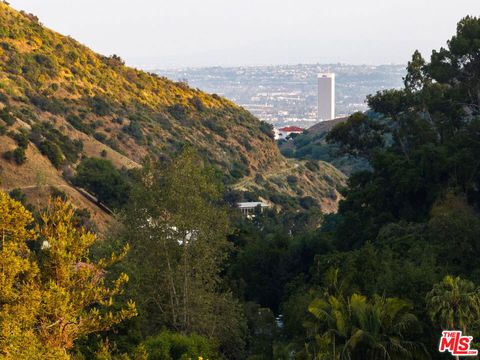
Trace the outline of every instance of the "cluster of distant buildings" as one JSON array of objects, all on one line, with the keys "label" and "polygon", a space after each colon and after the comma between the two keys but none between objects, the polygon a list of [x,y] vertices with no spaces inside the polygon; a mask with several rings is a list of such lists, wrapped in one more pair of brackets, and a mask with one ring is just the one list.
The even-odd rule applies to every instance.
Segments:
[{"label": "cluster of distant buildings", "polygon": [[318,73],[335,73],[335,116],[343,116],[358,111],[366,111],[368,107],[364,100],[366,96],[380,89],[397,88],[403,86],[402,79],[405,75],[405,65],[384,65],[380,66],[337,64],[316,64],[278,65],[271,66],[218,67],[158,70],[158,73],[169,78],[180,80],[188,79],[190,86],[202,89],[209,93],[214,93],[227,98],[249,111],[258,118],[271,124],[278,128],[293,125],[304,128],[308,128],[318,122]]},{"label": "cluster of distant buildings", "polygon": [[[318,88],[317,93],[318,100],[317,107],[317,121],[327,121],[335,118],[335,73],[320,73],[317,78],[317,84]],[[288,126],[281,128],[274,128],[275,140],[286,139],[293,134],[299,134],[303,132],[303,128],[295,126]]]}]

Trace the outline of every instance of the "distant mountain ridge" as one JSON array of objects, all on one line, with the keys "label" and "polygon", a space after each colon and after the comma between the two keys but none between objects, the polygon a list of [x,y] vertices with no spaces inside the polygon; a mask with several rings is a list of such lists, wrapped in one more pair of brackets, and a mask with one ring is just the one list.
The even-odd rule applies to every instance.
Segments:
[{"label": "distant mountain ridge", "polygon": [[[317,171],[308,170],[300,161],[294,167],[282,157],[272,137],[271,128],[237,105],[214,94],[210,95],[181,82],[174,82],[162,77],[125,66],[121,58],[115,55],[108,57],[99,55],[72,39],[45,28],[34,15],[16,11],[4,3],[0,4],[0,152],[10,154],[11,159],[1,159],[0,185],[4,190],[19,186],[33,192],[34,186],[51,185],[69,187],[64,175],[73,172],[80,157],[106,157],[118,168],[136,168],[146,156],[160,157],[171,156],[186,145],[193,145],[205,159],[222,171],[229,185],[243,183],[246,190],[262,190],[264,195],[279,193],[288,196],[309,196],[315,198],[326,211],[335,211],[337,202],[336,187],[344,182],[344,175],[328,165]],[[277,170],[309,175],[306,183],[278,185],[262,181],[252,187],[245,185],[245,179],[263,178],[263,174],[272,174]],[[11,162],[22,137],[27,139],[24,145],[26,158],[21,166]],[[332,179],[328,183],[325,179],[325,175]],[[331,194],[330,198],[323,196],[327,193]],[[274,197],[268,200],[275,204]]]}]

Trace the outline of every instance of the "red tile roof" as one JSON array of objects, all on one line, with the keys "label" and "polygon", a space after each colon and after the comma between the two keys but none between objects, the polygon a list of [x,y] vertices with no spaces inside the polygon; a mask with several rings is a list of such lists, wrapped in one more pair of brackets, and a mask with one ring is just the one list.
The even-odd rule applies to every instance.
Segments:
[{"label": "red tile roof", "polygon": [[280,128],[279,131],[288,132],[303,132],[304,129],[299,127],[293,126],[287,126],[289,127]]}]

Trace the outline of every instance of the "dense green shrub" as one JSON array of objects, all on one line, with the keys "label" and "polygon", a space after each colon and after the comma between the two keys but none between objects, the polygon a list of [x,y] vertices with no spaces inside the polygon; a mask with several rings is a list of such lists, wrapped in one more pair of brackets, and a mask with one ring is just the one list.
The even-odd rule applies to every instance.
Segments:
[{"label": "dense green shrub", "polygon": [[187,110],[183,105],[179,104],[175,104],[168,107],[167,110],[170,114],[172,116],[177,120],[180,121],[184,121],[187,117]]},{"label": "dense green shrub", "polygon": [[16,189],[11,190],[8,194],[11,198],[20,202],[24,205],[26,205],[28,201],[26,194],[20,189],[18,188],[14,188]]},{"label": "dense green shrub", "polygon": [[76,115],[71,114],[66,117],[67,121],[76,129],[86,134],[91,134],[92,130],[91,129],[88,125],[84,123],[80,117]]},{"label": "dense green shrub", "polygon": [[59,146],[55,143],[48,140],[47,140],[45,141],[44,141],[40,144],[39,149],[43,155],[47,156],[47,157],[56,168],[59,168],[62,163],[64,159],[64,156]]},{"label": "dense green shrub", "polygon": [[221,123],[219,119],[208,119],[204,121],[204,125],[208,128],[222,137],[225,138],[227,137],[226,126]]},{"label": "dense green shrub", "polygon": [[91,106],[94,113],[100,116],[104,116],[110,114],[113,110],[113,106],[103,98],[102,97],[97,95],[90,99],[90,106]]},{"label": "dense green shrub", "polygon": [[65,103],[61,99],[55,98],[49,98],[42,95],[34,94],[29,96],[31,103],[43,110],[49,112],[53,114],[61,115],[65,114],[67,109]]},{"label": "dense green shrub", "polygon": [[157,336],[149,338],[142,343],[148,354],[148,360],[180,360],[197,359],[201,357],[204,359],[217,359],[220,357],[217,352],[215,346],[212,342],[205,338],[195,334],[188,335],[184,335],[180,333],[175,333],[167,331],[164,331]]},{"label": "dense green shrub", "polygon": [[21,147],[17,147],[14,151],[13,153],[14,161],[17,163],[15,164],[21,165],[25,163],[27,158],[26,159],[25,149]]},{"label": "dense green shrub", "polygon": [[50,194],[52,198],[59,198],[63,200],[64,201],[66,201],[68,198],[67,194],[62,190],[56,187],[52,186],[50,189]]},{"label": "dense green shrub", "polygon": [[30,124],[33,122],[38,120],[38,118],[37,114],[28,107],[23,106],[21,107],[15,111],[15,116],[16,116],[22,120]]},{"label": "dense green shrub", "polygon": [[97,158],[83,158],[77,168],[77,173],[73,181],[75,185],[85,188],[97,197],[99,201],[109,206],[116,208],[121,207],[128,199],[130,186],[123,175],[117,170],[109,160]]},{"label": "dense green shrub", "polygon": [[168,117],[161,113],[158,113],[153,116],[153,119],[160,124],[163,129],[168,130],[172,129],[172,125]]},{"label": "dense green shrub", "polygon": [[294,186],[297,185],[298,182],[298,178],[296,176],[292,175],[288,175],[286,179],[288,183],[290,186]]},{"label": "dense green shrub", "polygon": [[95,134],[94,132],[94,138],[99,141],[103,143],[105,142],[107,138],[105,134],[96,132]]},{"label": "dense green shrub", "polygon": [[282,155],[288,158],[291,158],[295,157],[295,153],[293,149],[287,148],[282,148],[281,151]]},{"label": "dense green shrub", "polygon": [[318,163],[314,161],[307,161],[305,165],[307,169],[308,169],[314,172],[319,170],[320,168]]},{"label": "dense green shrub", "polygon": [[25,163],[26,159],[25,149],[20,147],[18,147],[13,151],[8,151],[3,154],[3,158],[8,161],[12,161],[13,160],[16,164],[21,165]]},{"label": "dense green shrub", "polygon": [[235,161],[230,172],[230,174],[233,178],[238,179],[239,179],[246,175],[248,170],[247,166],[243,163],[238,161]]},{"label": "dense green shrub", "polygon": [[260,124],[260,130],[272,139],[274,139],[274,136],[273,125],[268,123],[264,121],[261,121]]},{"label": "dense green shrub", "polygon": [[0,110],[0,120],[2,120],[7,124],[5,125],[10,126],[14,124],[15,123],[15,119],[11,113],[11,108],[9,107],[4,107],[4,108]]},{"label": "dense green shrub", "polygon": [[13,151],[7,151],[2,154],[2,158],[8,161],[11,161],[13,158]]},{"label": "dense green shrub", "polygon": [[95,129],[99,127],[103,127],[105,123],[102,119],[98,119],[96,120],[92,123],[92,127]]},{"label": "dense green shrub", "polygon": [[48,75],[52,77],[56,75],[57,73],[58,65],[55,59],[52,57],[42,54],[33,54],[32,57],[36,64],[41,66],[39,67],[44,70],[45,70]]},{"label": "dense green shrub", "polygon": [[19,131],[21,132],[14,133],[12,136],[12,137],[16,142],[18,146],[25,149],[26,148],[27,148],[29,141],[29,133],[26,131]]},{"label": "dense green shrub", "polygon": [[2,92],[0,92],[0,102],[5,103],[3,104],[8,104],[9,100],[8,96]]},{"label": "dense green shrub", "polygon": [[30,139],[40,150],[42,154],[46,155],[57,168],[65,159],[72,163],[77,161],[81,152],[83,151],[83,142],[79,139],[72,140],[67,136],[63,134],[48,123],[44,123],[40,124],[36,124],[31,128]]},{"label": "dense green shrub", "polygon": [[144,137],[141,127],[138,121],[135,121],[131,120],[130,123],[122,128],[122,131],[131,136],[138,143],[143,141]]},{"label": "dense green shrub", "polygon": [[195,109],[201,112],[206,110],[206,108],[202,101],[198,96],[195,96],[190,99],[189,98],[189,102],[195,107]]},{"label": "dense green shrub", "polygon": [[312,197],[311,196],[308,196],[300,198],[299,203],[303,208],[307,210],[314,207],[318,207],[319,206],[317,201]]}]

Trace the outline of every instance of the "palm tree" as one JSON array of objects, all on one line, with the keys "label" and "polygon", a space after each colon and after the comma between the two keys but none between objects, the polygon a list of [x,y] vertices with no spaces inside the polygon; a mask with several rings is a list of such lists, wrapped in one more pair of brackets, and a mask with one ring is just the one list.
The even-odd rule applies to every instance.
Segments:
[{"label": "palm tree", "polygon": [[412,306],[405,301],[397,298],[388,298],[376,296],[370,301],[364,296],[355,293],[348,297],[340,295],[330,296],[313,301],[309,307],[309,311],[319,320],[319,332],[316,337],[318,349],[320,354],[316,355],[316,359],[363,359],[367,360],[394,359],[414,359],[429,358],[423,344],[406,340],[405,336],[419,330],[419,323],[416,317],[410,313]]},{"label": "palm tree", "polygon": [[423,344],[413,341],[406,340],[408,335],[420,333],[421,329],[420,324],[416,316],[411,313],[412,306],[407,302],[398,298],[387,298],[378,296],[374,296],[372,300],[363,304],[358,308],[354,307],[353,315],[355,320],[353,331],[346,344],[347,348],[356,358],[371,359],[416,359],[429,358],[428,354]]},{"label": "palm tree", "polygon": [[473,282],[457,277],[449,276],[445,276],[441,282],[434,285],[432,290],[426,295],[427,311],[433,323],[439,325],[444,330],[451,330],[460,329],[464,333],[478,325],[478,319],[480,319],[480,290]]},{"label": "palm tree", "polygon": [[[309,306],[309,312],[313,314],[320,322],[321,332],[315,335],[316,341],[318,348],[319,354],[314,356],[316,360],[331,358],[335,360],[340,359],[340,356],[343,351],[343,347],[339,344],[344,343],[351,331],[350,312],[349,304],[340,296],[335,296],[331,295],[326,299],[320,298],[313,301]],[[341,339],[339,342],[337,339]]]}]

